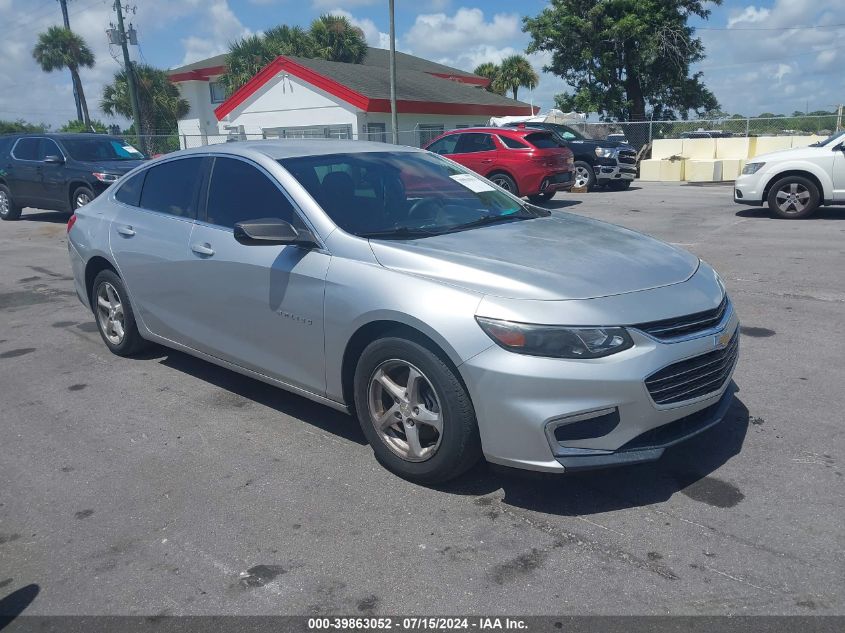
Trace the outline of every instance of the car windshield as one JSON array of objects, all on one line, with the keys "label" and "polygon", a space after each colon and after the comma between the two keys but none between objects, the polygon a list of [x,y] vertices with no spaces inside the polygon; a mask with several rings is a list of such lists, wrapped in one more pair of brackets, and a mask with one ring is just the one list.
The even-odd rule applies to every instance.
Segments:
[{"label": "car windshield", "polygon": [[840,131],[835,133],[827,138],[819,141],[810,145],[812,147],[822,147],[841,137],[844,142],[845,140],[845,132]]},{"label": "car windshield", "polygon": [[62,144],[73,159],[91,162],[141,160],[145,158],[143,154],[124,140],[119,138],[101,138],[94,137],[88,138],[61,139]]},{"label": "car windshield", "polygon": [[339,227],[348,232],[362,237],[396,239],[407,239],[448,233],[488,224],[534,218],[548,215],[546,211],[529,205],[502,191],[475,174],[450,161],[429,153],[411,152],[367,152],[363,153],[335,154],[283,159],[278,162],[296,178]]}]

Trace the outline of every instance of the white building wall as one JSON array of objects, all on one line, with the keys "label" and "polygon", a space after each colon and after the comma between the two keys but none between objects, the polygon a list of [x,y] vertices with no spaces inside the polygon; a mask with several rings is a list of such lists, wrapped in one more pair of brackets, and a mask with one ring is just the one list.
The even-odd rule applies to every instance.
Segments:
[{"label": "white building wall", "polygon": [[214,109],[218,104],[211,104],[209,81],[186,81],[177,83],[181,96],[189,102],[188,116],[178,121],[178,131],[180,135],[180,143],[183,148],[201,146],[210,143],[209,135],[214,136],[218,134],[217,120],[214,114]]},{"label": "white building wall", "polygon": [[[490,117],[486,115],[440,115],[410,114],[400,113],[398,117],[399,133],[399,144],[419,147],[436,134],[437,130],[441,127],[443,131],[464,127],[486,126]],[[383,124],[385,129],[387,142],[392,142],[392,129],[390,113],[361,113],[359,117],[359,134],[361,139],[379,140],[378,135],[369,124]]]}]

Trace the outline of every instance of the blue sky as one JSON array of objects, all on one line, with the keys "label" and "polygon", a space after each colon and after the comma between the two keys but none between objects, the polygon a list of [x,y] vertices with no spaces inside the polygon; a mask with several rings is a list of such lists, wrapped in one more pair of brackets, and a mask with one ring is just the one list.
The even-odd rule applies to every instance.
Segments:
[{"label": "blue sky", "polygon": [[[707,82],[727,112],[755,115],[762,112],[789,113],[795,110],[830,109],[845,98],[845,19],[845,0],[726,0],[721,7],[714,6],[709,22],[694,21],[707,48],[708,58],[699,65]],[[136,0],[137,12],[129,16],[139,32],[141,47],[132,56],[160,67],[173,67],[225,51],[228,41],[282,23],[306,25],[321,12],[344,13],[363,29],[371,46],[385,46],[388,27],[387,0]],[[521,16],[538,14],[547,3],[541,0],[396,0],[398,45],[401,50],[469,70],[482,61],[496,61],[513,52],[523,52],[529,38],[521,31]],[[42,121],[57,125],[75,115],[68,73],[43,74],[29,56],[38,32],[62,20],[56,0],[0,0],[0,22],[3,33],[0,48],[0,118]],[[97,66],[82,73],[93,116],[104,119],[97,106],[102,87],[118,68],[119,49],[108,46],[103,32],[113,18],[112,0],[69,0],[72,27],[86,38],[97,56]],[[539,88],[519,95],[547,109],[553,104],[553,95],[566,89],[561,79],[543,73]],[[546,60],[543,55],[533,55],[531,61],[540,70]]]}]

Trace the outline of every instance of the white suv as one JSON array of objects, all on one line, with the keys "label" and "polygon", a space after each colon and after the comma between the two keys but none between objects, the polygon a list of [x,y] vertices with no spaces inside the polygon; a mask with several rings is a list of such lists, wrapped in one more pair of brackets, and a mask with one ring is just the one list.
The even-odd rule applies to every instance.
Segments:
[{"label": "white suv", "polygon": [[821,204],[845,204],[845,132],[838,132],[827,139],[806,147],[779,151],[754,157],[745,166],[741,175],[735,180],[734,201],[738,203],[759,206],[765,202],[777,217],[792,219],[809,217]]}]

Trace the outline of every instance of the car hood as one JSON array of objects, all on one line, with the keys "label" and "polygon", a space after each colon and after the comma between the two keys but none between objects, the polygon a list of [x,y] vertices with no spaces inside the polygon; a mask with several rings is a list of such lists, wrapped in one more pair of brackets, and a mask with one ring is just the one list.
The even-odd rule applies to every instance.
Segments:
[{"label": "car hood", "polygon": [[439,281],[484,294],[508,298],[542,300],[587,299],[639,291],[683,282],[690,278],[699,267],[699,259],[690,253],[647,236],[614,225],[555,211],[552,216],[488,226],[460,232],[406,241],[370,240],[371,247],[380,264],[391,269]]},{"label": "car hood", "polygon": [[755,163],[771,161],[797,160],[810,159],[816,159],[822,156],[826,156],[833,157],[833,151],[828,147],[813,147],[808,146],[797,148],[789,148],[758,155],[748,159],[748,163]]},{"label": "car hood", "polygon": [[92,161],[80,162],[86,169],[90,168],[94,172],[99,172],[112,173],[121,175],[126,173],[145,162],[144,160],[116,160],[112,161]]}]

